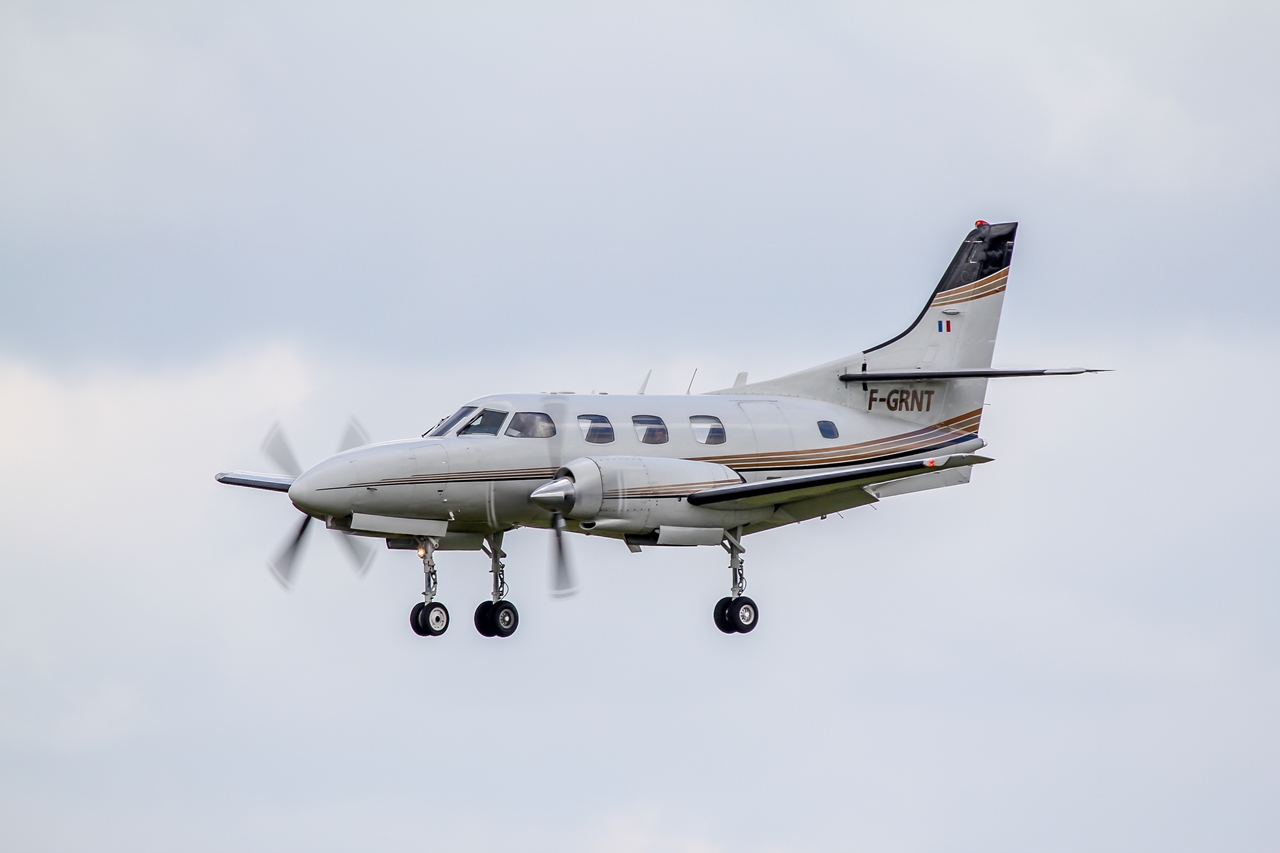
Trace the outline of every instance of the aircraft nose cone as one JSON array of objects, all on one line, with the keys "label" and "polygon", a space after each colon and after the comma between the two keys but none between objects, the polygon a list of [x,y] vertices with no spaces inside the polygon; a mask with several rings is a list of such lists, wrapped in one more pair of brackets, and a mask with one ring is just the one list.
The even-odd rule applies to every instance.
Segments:
[{"label": "aircraft nose cone", "polygon": [[299,509],[315,516],[342,516],[351,513],[349,489],[343,487],[348,485],[346,465],[342,462],[325,461],[316,465],[301,474],[289,488],[289,499]]},{"label": "aircraft nose cone", "polygon": [[541,507],[549,511],[564,514],[571,510],[575,501],[574,481],[566,477],[562,477],[535,489],[531,494],[531,500]]},{"label": "aircraft nose cone", "polygon": [[311,469],[298,477],[291,485],[288,491],[289,498],[294,505],[301,510],[306,511],[315,509],[317,493],[316,485],[318,479],[315,475],[315,470]]}]

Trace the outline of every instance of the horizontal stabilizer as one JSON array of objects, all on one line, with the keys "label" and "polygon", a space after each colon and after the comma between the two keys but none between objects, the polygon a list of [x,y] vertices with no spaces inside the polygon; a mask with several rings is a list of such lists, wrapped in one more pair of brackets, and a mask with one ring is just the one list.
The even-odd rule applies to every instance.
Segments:
[{"label": "horizontal stabilizer", "polygon": [[242,472],[224,472],[216,475],[215,479],[221,483],[239,486],[287,493],[295,478],[290,476]]},{"label": "horizontal stabilizer", "polygon": [[913,381],[941,381],[954,379],[1073,375],[1090,373],[1111,372],[1105,369],[1072,368],[1056,369],[967,369],[932,371],[921,370],[899,371],[876,371],[842,374],[839,378],[846,382],[890,382]]},{"label": "horizontal stabilizer", "polygon": [[708,506],[723,509],[743,509],[785,504],[878,483],[992,461],[987,457],[965,454],[957,454],[926,459],[845,468],[834,471],[746,483],[705,490],[689,495],[688,502],[696,506]]}]

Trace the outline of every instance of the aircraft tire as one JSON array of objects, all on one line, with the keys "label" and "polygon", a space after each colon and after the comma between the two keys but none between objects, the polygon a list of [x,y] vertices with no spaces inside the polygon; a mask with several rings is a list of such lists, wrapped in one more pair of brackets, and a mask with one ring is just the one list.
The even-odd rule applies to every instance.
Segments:
[{"label": "aircraft tire", "polygon": [[420,617],[425,607],[425,603],[419,602],[411,609],[410,622],[412,630],[419,636],[430,636],[429,632],[425,629],[420,621]]},{"label": "aircraft tire", "polygon": [[476,609],[474,617],[474,622],[476,629],[482,636],[489,637],[495,636],[495,632],[492,620],[492,612],[494,605],[492,601],[483,601]]},{"label": "aircraft tire", "polygon": [[503,638],[511,636],[517,630],[519,619],[517,610],[511,602],[503,600],[493,604],[490,614],[489,619],[494,635]]},{"label": "aircraft tire", "polygon": [[741,596],[732,600],[728,609],[729,620],[736,632],[741,633],[748,633],[754,629],[758,623],[758,610],[754,601],[747,596]]},{"label": "aircraft tire", "polygon": [[418,616],[419,622],[426,635],[435,636],[443,634],[449,626],[450,618],[447,608],[441,602],[434,602],[425,606]]},{"label": "aircraft tire", "polygon": [[729,607],[732,602],[731,597],[725,597],[716,603],[713,613],[713,616],[716,627],[722,632],[728,634],[735,633],[736,629],[730,621],[729,612]]}]

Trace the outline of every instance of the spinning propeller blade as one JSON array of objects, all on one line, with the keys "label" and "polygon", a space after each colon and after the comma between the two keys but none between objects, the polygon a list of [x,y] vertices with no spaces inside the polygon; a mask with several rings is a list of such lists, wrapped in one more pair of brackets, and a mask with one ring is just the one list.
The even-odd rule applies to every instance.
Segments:
[{"label": "spinning propeller blade", "polygon": [[262,446],[263,452],[285,473],[295,478],[301,475],[302,470],[295,457],[283,432],[281,425],[278,421],[271,428]]},{"label": "spinning propeller blade", "polygon": [[344,546],[344,550],[351,561],[354,569],[359,576],[363,577],[367,572],[376,553],[372,545],[351,534],[336,532],[339,542]]},{"label": "spinning propeller blade", "polygon": [[269,565],[273,574],[283,587],[289,588],[295,567],[295,562],[304,536],[312,519],[311,515],[305,515],[295,534]]},{"label": "spinning propeller blade", "polygon": [[366,445],[370,443],[370,439],[365,431],[353,416],[348,424],[338,448],[339,453],[358,447]]},{"label": "spinning propeller blade", "polygon": [[555,536],[554,543],[555,552],[553,558],[552,594],[558,597],[566,597],[577,593],[577,587],[572,575],[569,563],[564,540],[564,530],[565,524],[563,518],[559,513],[554,513],[552,520],[552,524]]}]

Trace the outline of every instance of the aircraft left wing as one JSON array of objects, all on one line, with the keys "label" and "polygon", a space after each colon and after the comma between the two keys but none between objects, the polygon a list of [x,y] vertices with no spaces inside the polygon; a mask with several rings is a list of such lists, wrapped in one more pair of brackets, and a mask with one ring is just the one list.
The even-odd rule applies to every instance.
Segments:
[{"label": "aircraft left wing", "polygon": [[829,496],[883,482],[989,462],[991,458],[968,454],[955,454],[926,459],[861,466],[826,472],[731,485],[693,493],[686,498],[691,505],[722,509],[749,509],[789,504]]},{"label": "aircraft left wing", "polygon": [[282,492],[287,492],[294,481],[294,477],[289,476],[253,473],[247,472],[221,472],[214,477],[218,482],[226,484]]}]

